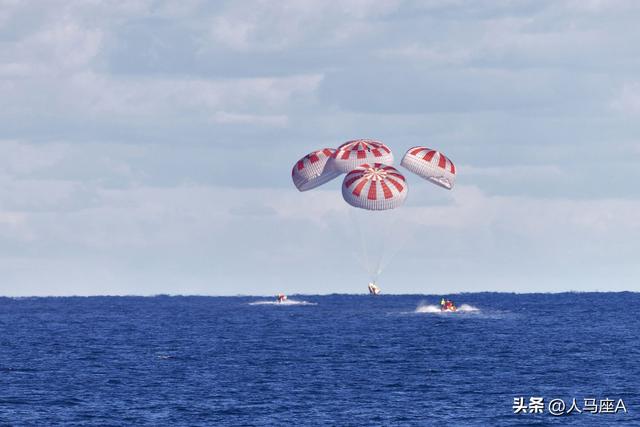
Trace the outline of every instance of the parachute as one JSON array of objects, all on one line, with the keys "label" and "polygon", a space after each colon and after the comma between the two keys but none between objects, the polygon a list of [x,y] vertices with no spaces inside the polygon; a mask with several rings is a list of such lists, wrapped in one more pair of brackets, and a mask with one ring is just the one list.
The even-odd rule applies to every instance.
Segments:
[{"label": "parachute", "polygon": [[345,177],[342,184],[342,194],[345,201],[350,205],[360,209],[353,209],[347,214],[351,224],[346,236],[351,235],[351,241],[359,242],[359,250],[356,251],[355,256],[369,276],[370,280],[375,283],[384,269],[399,250],[402,245],[404,236],[402,232],[398,233],[398,221],[400,217],[395,209],[403,204],[406,198],[408,189],[403,175],[394,167],[380,163],[360,165],[348,173]]},{"label": "parachute", "polygon": [[402,205],[406,199],[407,189],[404,176],[394,167],[378,163],[372,165],[364,164],[354,169],[345,176],[342,186],[342,192],[344,200],[354,207],[371,210],[382,210],[393,209]]},{"label": "parachute", "polygon": [[[346,173],[341,186],[343,199],[350,205],[359,209],[350,209],[346,215],[351,222],[340,234],[349,244],[360,241],[360,249],[355,255],[369,275],[371,282],[375,284],[382,271],[395,255],[411,233],[405,225],[411,222],[404,219],[402,212],[394,210],[403,205],[407,196],[408,189],[405,177],[393,165],[394,157],[389,147],[379,141],[368,139],[355,139],[342,144],[335,150],[327,148],[315,151],[300,159],[293,167],[292,178],[295,186],[301,191],[306,191],[327,183],[342,173]],[[404,155],[401,164],[410,171],[435,184],[451,190],[455,182],[456,170],[454,164],[440,152],[424,147],[413,147]]]},{"label": "parachute", "polygon": [[327,163],[336,150],[327,148],[323,149],[314,151],[306,155],[295,164],[292,170],[292,179],[296,188],[300,191],[306,191],[317,187],[325,183],[330,181],[341,174],[333,168]]},{"label": "parachute", "polygon": [[345,143],[338,147],[338,148],[331,158],[330,163],[334,169],[342,173],[347,173],[359,166],[363,164],[381,163],[389,165],[393,165],[393,155],[390,149],[381,142],[369,139],[357,139]]},{"label": "parachute", "polygon": [[409,149],[401,161],[401,165],[412,172],[433,183],[444,188],[451,190],[454,186],[456,174],[456,170],[453,162],[440,152],[426,147],[419,146]]}]

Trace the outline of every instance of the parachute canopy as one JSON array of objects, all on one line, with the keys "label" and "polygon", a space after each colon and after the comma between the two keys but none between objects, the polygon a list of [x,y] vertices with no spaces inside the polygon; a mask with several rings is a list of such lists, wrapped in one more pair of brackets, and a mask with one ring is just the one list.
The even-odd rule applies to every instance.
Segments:
[{"label": "parachute canopy", "polygon": [[292,180],[299,191],[306,191],[317,187],[337,177],[340,173],[332,168],[328,161],[335,151],[334,149],[325,148],[308,154],[298,161],[294,166],[292,170]]},{"label": "parachute canopy", "polygon": [[346,202],[355,207],[370,210],[383,210],[396,208],[403,204],[407,194],[407,187],[404,176],[394,167],[379,163],[372,164],[364,164],[354,169],[345,176],[342,186],[342,193]]},{"label": "parachute canopy", "polygon": [[393,156],[391,150],[381,142],[375,140],[365,139],[360,139],[347,142],[338,147],[330,162],[334,169],[342,173],[347,173],[359,166],[365,164],[381,163],[389,165],[393,164]]},{"label": "parachute canopy", "polygon": [[[408,187],[404,176],[393,165],[394,158],[390,149],[380,141],[368,139],[359,139],[349,141],[339,146],[337,150],[327,148],[312,152],[301,159],[293,166],[292,179],[298,190],[305,191],[315,188],[333,179],[342,173],[346,174],[342,183],[342,195],[347,204],[360,209],[347,209],[347,216],[351,221],[342,234],[350,243],[359,241],[361,247],[356,256],[372,279],[369,290],[374,295],[380,293],[375,283],[385,267],[397,253],[410,232],[406,227],[397,227],[403,219],[402,212],[393,210],[402,205],[407,197]],[[454,186],[456,169],[452,162],[440,152],[425,147],[413,147],[404,155],[401,164],[412,172],[442,187],[450,189]]]},{"label": "parachute canopy", "polygon": [[435,150],[426,147],[418,146],[408,150],[401,161],[401,165],[412,172],[433,183],[447,189],[451,190],[455,182],[456,170],[452,161],[443,154]]}]

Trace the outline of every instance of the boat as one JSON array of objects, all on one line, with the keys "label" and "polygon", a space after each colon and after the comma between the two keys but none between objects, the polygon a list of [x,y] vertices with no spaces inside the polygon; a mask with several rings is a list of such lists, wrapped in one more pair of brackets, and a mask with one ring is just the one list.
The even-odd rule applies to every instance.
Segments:
[{"label": "boat", "polygon": [[456,312],[457,308],[454,302],[453,301],[448,299],[442,298],[440,304],[440,308],[442,312],[448,312],[446,311],[452,312]]},{"label": "boat", "polygon": [[375,285],[375,283],[371,282],[368,285],[369,294],[375,296],[380,294],[380,288]]}]

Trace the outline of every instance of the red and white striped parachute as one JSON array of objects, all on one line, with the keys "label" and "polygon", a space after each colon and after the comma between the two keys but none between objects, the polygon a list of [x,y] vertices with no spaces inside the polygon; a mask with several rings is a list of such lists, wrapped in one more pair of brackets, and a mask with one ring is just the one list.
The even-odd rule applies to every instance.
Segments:
[{"label": "red and white striped parachute", "polygon": [[363,164],[383,163],[389,165],[393,164],[393,156],[391,150],[381,142],[375,140],[365,139],[359,139],[346,142],[338,147],[337,151],[334,153],[330,162],[334,169],[342,173],[347,173]]},{"label": "red and white striped parachute", "polygon": [[378,163],[372,164],[364,164],[354,169],[345,176],[342,186],[342,193],[346,202],[355,207],[371,210],[383,210],[396,208],[403,204],[407,194],[407,187],[404,176],[394,167]]},{"label": "red and white striped parachute", "polygon": [[408,150],[401,161],[401,165],[418,175],[441,187],[451,190],[455,182],[456,170],[452,161],[443,154],[435,150],[426,147],[418,146]]},{"label": "red and white striped parachute", "polygon": [[294,166],[292,170],[292,178],[295,186],[301,191],[306,191],[317,187],[337,177],[340,173],[332,168],[328,161],[335,151],[334,149],[325,148],[308,154],[298,161]]}]

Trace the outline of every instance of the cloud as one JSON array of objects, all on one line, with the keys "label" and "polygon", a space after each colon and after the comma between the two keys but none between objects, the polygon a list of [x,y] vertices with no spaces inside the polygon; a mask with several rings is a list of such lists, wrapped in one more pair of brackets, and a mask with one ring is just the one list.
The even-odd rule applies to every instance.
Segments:
[{"label": "cloud", "polygon": [[[99,270],[110,265],[111,276],[106,276],[99,289],[119,289],[123,282],[133,284],[138,274],[153,276],[156,283],[153,289],[165,288],[180,268],[188,268],[191,286],[182,290],[200,291],[212,277],[236,277],[237,284],[222,292],[256,292],[251,284],[259,274],[271,274],[288,283],[304,272],[316,272],[318,279],[300,285],[296,290],[311,292],[320,285],[327,264],[356,278],[362,271],[351,261],[361,248],[343,233],[355,226],[350,209],[341,198],[338,182],[327,184],[327,188],[302,194],[291,188],[245,188],[183,184],[163,187],[142,185],[114,189],[106,188],[99,182],[59,182],[46,179],[34,181],[30,178],[17,181],[28,198],[30,206],[13,201],[0,222],[5,249],[11,248],[13,259],[23,265],[37,256],[52,274],[60,274],[61,263],[86,262]],[[446,192],[425,182],[414,181],[410,190],[413,198],[447,195],[440,203],[413,204],[394,211],[392,233],[382,234],[383,220],[372,229],[360,231],[380,236],[411,235],[397,259],[390,265],[387,277],[403,281],[401,271],[420,258],[441,265],[432,271],[432,281],[443,280],[451,273],[444,268],[454,262],[462,263],[458,277],[467,277],[477,267],[487,274],[500,258],[508,259],[508,264],[500,267],[504,275],[515,281],[519,271],[527,271],[531,276],[511,286],[531,286],[533,259],[557,272],[559,259],[571,266],[590,264],[581,274],[595,274],[610,263],[630,258],[636,252],[640,234],[640,203],[636,200],[610,199],[584,200],[491,196],[474,186],[460,185],[453,192]],[[72,292],[85,292],[81,282],[88,279],[87,272],[74,277],[62,274]],[[358,290],[354,286],[337,284],[325,290]],[[238,259],[253,266],[250,271],[237,270]],[[39,294],[45,290],[33,282],[27,289]],[[3,195],[7,207],[7,197],[18,193],[17,186]],[[473,286],[457,282],[456,289],[471,290]],[[120,282],[117,288],[109,288],[109,280]],[[15,266],[9,269],[12,277],[18,274]],[[537,275],[541,281],[548,278],[544,272]],[[406,292],[419,290],[407,285]],[[139,274],[129,269],[136,264]],[[634,271],[631,264],[623,271]],[[37,192],[37,185],[47,191]]]},{"label": "cloud", "polygon": [[36,146],[32,144],[27,144],[13,140],[0,140],[0,145],[3,154],[0,158],[0,167],[4,173],[14,175],[24,175],[54,165],[63,159],[66,153],[64,145],[60,144],[51,144],[44,146]]},{"label": "cloud", "polygon": [[[120,80],[93,73],[76,73],[56,86],[49,86],[47,81],[39,81],[39,85],[46,84],[47,96],[61,110],[58,114],[73,114],[86,117],[97,117],[107,115],[112,118],[134,120],[140,116],[156,116],[162,114],[184,114],[188,113],[200,115],[212,110],[223,108],[244,111],[249,105],[253,109],[265,111],[281,110],[287,106],[293,96],[303,96],[313,92],[322,78],[318,76],[294,76],[282,78],[266,78],[223,80],[169,79]],[[27,114],[26,108],[31,100],[17,101],[6,111]],[[6,90],[4,95],[9,96],[24,88],[14,86]],[[23,86],[30,84],[24,81]],[[28,111],[30,115],[36,111]]]},{"label": "cloud", "polygon": [[632,82],[634,83],[625,83],[620,91],[613,99],[610,104],[613,109],[621,112],[626,115],[634,116],[640,113],[640,83]]},{"label": "cloud", "polygon": [[265,116],[246,114],[241,114],[227,113],[222,111],[214,114],[213,117],[213,121],[217,123],[228,124],[244,124],[266,126],[285,127],[289,121],[287,116],[283,115],[263,115]]},{"label": "cloud", "polygon": [[328,3],[316,1],[285,1],[275,4],[263,1],[253,1],[250,6],[231,3],[223,12],[212,19],[211,36],[213,40],[233,50],[248,51],[276,51],[304,45],[330,46],[352,42],[356,39],[370,35],[376,30],[370,19],[392,13],[398,6],[399,2],[392,1],[351,0],[337,3]]},{"label": "cloud", "polygon": [[353,213],[340,197],[340,178],[313,192],[297,193],[290,183],[291,164],[310,151],[360,137],[380,138],[391,146],[397,158],[412,145],[429,145],[445,152],[459,166],[458,187],[447,193],[408,173],[410,194],[396,229],[412,236],[388,271],[391,291],[434,291],[415,280],[425,272],[445,290],[593,288],[606,279],[631,288],[637,271],[639,150],[638,51],[637,2],[528,1],[471,4],[457,1],[249,2],[52,2],[38,4],[4,1],[0,10],[0,96],[4,102],[0,114],[0,235],[5,288],[0,293],[194,292],[225,293],[289,290],[304,292],[360,291],[363,275],[353,260]]}]

